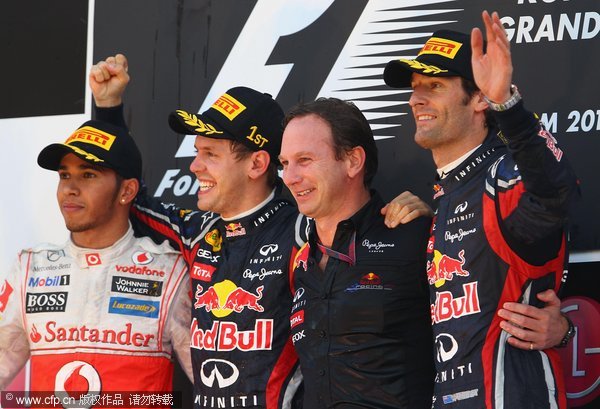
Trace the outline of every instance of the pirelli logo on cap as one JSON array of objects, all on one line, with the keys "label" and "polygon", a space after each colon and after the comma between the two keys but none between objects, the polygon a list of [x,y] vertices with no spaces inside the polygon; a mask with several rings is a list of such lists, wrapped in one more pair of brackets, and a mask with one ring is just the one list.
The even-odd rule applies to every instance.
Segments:
[{"label": "pirelli logo on cap", "polygon": [[452,59],[454,58],[463,44],[458,42],[442,38],[436,37],[431,37],[426,43],[423,47],[419,54],[419,55],[426,54],[435,54]]},{"label": "pirelli logo on cap", "polygon": [[218,98],[216,102],[212,106],[212,108],[220,112],[231,121],[232,121],[242,112],[246,109],[246,106],[230,95],[225,93]]},{"label": "pirelli logo on cap", "polygon": [[69,145],[74,142],[81,142],[91,144],[99,147],[108,151],[109,151],[112,145],[116,138],[115,136],[97,129],[89,126],[85,126],[77,130],[66,140],[64,144]]}]

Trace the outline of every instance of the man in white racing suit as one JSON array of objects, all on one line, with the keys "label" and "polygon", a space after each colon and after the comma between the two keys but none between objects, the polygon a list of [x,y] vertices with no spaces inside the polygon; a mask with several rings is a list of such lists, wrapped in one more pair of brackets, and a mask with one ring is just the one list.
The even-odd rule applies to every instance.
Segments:
[{"label": "man in white racing suit", "polygon": [[[126,130],[100,121],[87,121],[62,144],[52,144],[43,149],[38,158],[41,167],[59,172],[57,200],[71,238],[63,245],[43,244],[21,251],[14,266],[8,273],[0,273],[0,390],[4,389],[30,357],[29,390],[80,399],[82,394],[172,392],[173,354],[175,350],[185,372],[191,379],[191,362],[189,354],[190,286],[185,263],[180,254],[166,244],[157,245],[147,238],[135,238],[128,220],[129,208],[138,191],[142,162],[138,148]],[[133,405],[125,401],[121,407]]]}]

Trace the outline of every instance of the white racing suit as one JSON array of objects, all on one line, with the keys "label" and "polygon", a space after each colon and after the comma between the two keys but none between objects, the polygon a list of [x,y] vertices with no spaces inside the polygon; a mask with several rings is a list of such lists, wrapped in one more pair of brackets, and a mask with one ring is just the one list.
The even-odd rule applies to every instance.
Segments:
[{"label": "white racing suit", "polygon": [[153,391],[168,392],[172,390],[173,361],[172,354],[176,351],[182,367],[191,379],[191,363],[189,351],[189,327],[191,306],[189,277],[182,257],[165,243],[157,245],[147,238],[135,238],[131,229],[112,246],[104,249],[87,249],[78,247],[70,240],[62,246],[44,244],[21,252],[12,270],[0,276],[0,390],[6,386],[31,357],[30,390],[52,393],[63,393],[68,390],[111,392],[131,391],[139,393]]}]

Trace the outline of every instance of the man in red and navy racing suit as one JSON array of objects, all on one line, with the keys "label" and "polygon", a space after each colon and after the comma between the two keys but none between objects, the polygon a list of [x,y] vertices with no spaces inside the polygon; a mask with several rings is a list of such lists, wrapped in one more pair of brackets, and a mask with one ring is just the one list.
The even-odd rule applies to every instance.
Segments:
[{"label": "man in red and navy racing suit", "polygon": [[[247,198],[227,196],[227,185],[237,192],[249,190],[250,178],[235,179],[245,187],[223,179],[234,178],[249,161],[248,156],[230,161],[226,174],[211,174],[211,162],[235,155],[228,143],[243,144],[249,151],[271,156],[271,165],[275,163],[281,141],[283,111],[270,96],[245,87],[237,87],[227,91],[205,112],[197,115],[179,111],[172,113],[168,121],[176,132],[196,135],[197,157],[190,167],[201,183],[211,185],[213,189],[200,190],[198,205],[204,210],[192,212],[139,196],[133,213],[136,232],[160,240],[167,239],[181,251],[189,267],[192,283],[191,351],[194,377],[194,407],[199,408],[292,408],[302,379],[297,356],[291,343],[289,316],[294,292],[292,287],[291,260],[302,243],[307,222],[290,202],[280,196],[281,189],[262,175],[254,189],[266,192],[254,206],[238,209],[238,203]],[[125,127],[120,98],[128,80],[125,56],[118,55],[96,65],[98,70],[107,70],[107,75],[98,77],[121,83],[113,101],[102,100],[92,82],[96,103],[107,108],[97,110],[97,117]],[[226,152],[217,151],[219,143],[227,143]],[[252,141],[245,136],[253,134]],[[106,65],[114,63],[115,69]],[[274,164],[271,170],[276,175]]]},{"label": "man in red and navy racing suit", "polygon": [[[189,278],[183,258],[166,243],[158,245],[147,238],[135,238],[128,220],[129,207],[135,196],[141,172],[141,157],[132,139],[124,130],[99,121],[87,121],[62,144],[51,144],[39,154],[38,163],[44,168],[59,171],[60,179],[57,196],[67,227],[72,233],[64,245],[43,244],[21,251],[13,268],[0,279],[0,390],[4,389],[30,357],[31,363],[27,384],[30,391],[55,395],[60,398],[77,397],[75,390],[88,396],[81,397],[78,407],[90,407],[92,402],[106,403],[103,396],[115,402],[116,393],[142,394],[153,391],[165,394],[172,390],[173,352],[176,351],[182,367],[191,379],[188,324],[190,319]],[[122,402],[119,407],[135,407],[128,397],[121,394]]]},{"label": "man in red and navy racing suit", "polygon": [[[566,396],[560,361],[555,349],[536,350],[534,343],[528,343],[532,351],[515,348],[507,341],[509,334],[500,328],[501,319],[496,312],[509,300],[541,307],[537,294],[548,289],[558,290],[565,278],[563,274],[566,261],[564,224],[572,197],[576,190],[576,179],[554,137],[547,132],[534,114],[526,111],[515,87],[510,98],[492,98],[492,88],[481,75],[474,75],[499,128],[481,129],[483,141],[454,160],[432,142],[432,121],[439,121],[443,114],[438,107],[447,92],[465,112],[471,105],[481,110],[480,119],[486,106],[476,92],[471,102],[461,102],[464,87],[459,76],[472,81],[477,61],[481,56],[481,32],[474,31],[473,73],[471,69],[470,36],[447,30],[435,32],[415,60],[396,60],[389,63],[384,74],[387,84],[396,87],[413,86],[413,95],[410,101],[417,124],[416,140],[432,150],[442,178],[435,186],[434,204],[437,209],[428,246],[427,276],[430,287],[431,314],[436,348],[436,381],[434,395],[434,408],[566,408]],[[496,68],[505,64],[494,60],[498,44],[502,43],[502,57],[509,47],[496,13],[491,17],[484,12],[488,42],[487,54]],[[452,131],[447,125],[436,137],[449,139]],[[499,88],[503,92],[510,87],[510,74]],[[463,124],[463,142],[467,144],[468,124]],[[494,100],[508,101],[503,104],[494,104]],[[443,45],[449,53],[439,52]]]}]

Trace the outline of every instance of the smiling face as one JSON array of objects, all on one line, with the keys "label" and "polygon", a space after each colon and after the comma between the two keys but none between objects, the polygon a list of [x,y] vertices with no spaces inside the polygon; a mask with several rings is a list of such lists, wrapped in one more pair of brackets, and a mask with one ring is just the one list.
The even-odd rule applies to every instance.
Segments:
[{"label": "smiling face", "polygon": [[197,196],[198,198],[197,205],[200,210],[215,212],[226,218],[232,217],[252,207],[246,203],[248,197],[246,193],[248,189],[248,167],[252,161],[252,156],[239,158],[232,152],[230,140],[209,138],[197,136],[195,142],[196,156],[190,166],[190,170],[194,173],[200,185]]},{"label": "smiling face", "polygon": [[104,236],[106,232],[119,231],[122,227],[122,221],[117,216],[119,204],[120,183],[116,173],[110,169],[102,167],[94,166],[73,154],[67,154],[61,160],[58,171],[59,181],[57,192],[58,203],[66,225],[67,229],[74,234],[96,234]]},{"label": "smiling face", "polygon": [[337,214],[343,211],[348,177],[346,159],[336,159],[331,130],[328,124],[316,115],[310,114],[292,119],[287,125],[284,131],[280,159],[283,166],[283,181],[290,190],[294,197],[301,213],[315,219],[330,218],[335,219]]},{"label": "smiling face", "polygon": [[413,73],[411,85],[413,92],[409,101],[416,124],[415,140],[421,147],[432,150],[436,164],[439,168],[461,156],[481,142],[485,136],[485,129],[482,124],[485,120],[483,112],[486,106],[481,101],[478,95],[469,98],[463,88],[460,77],[444,77],[436,78]]}]

